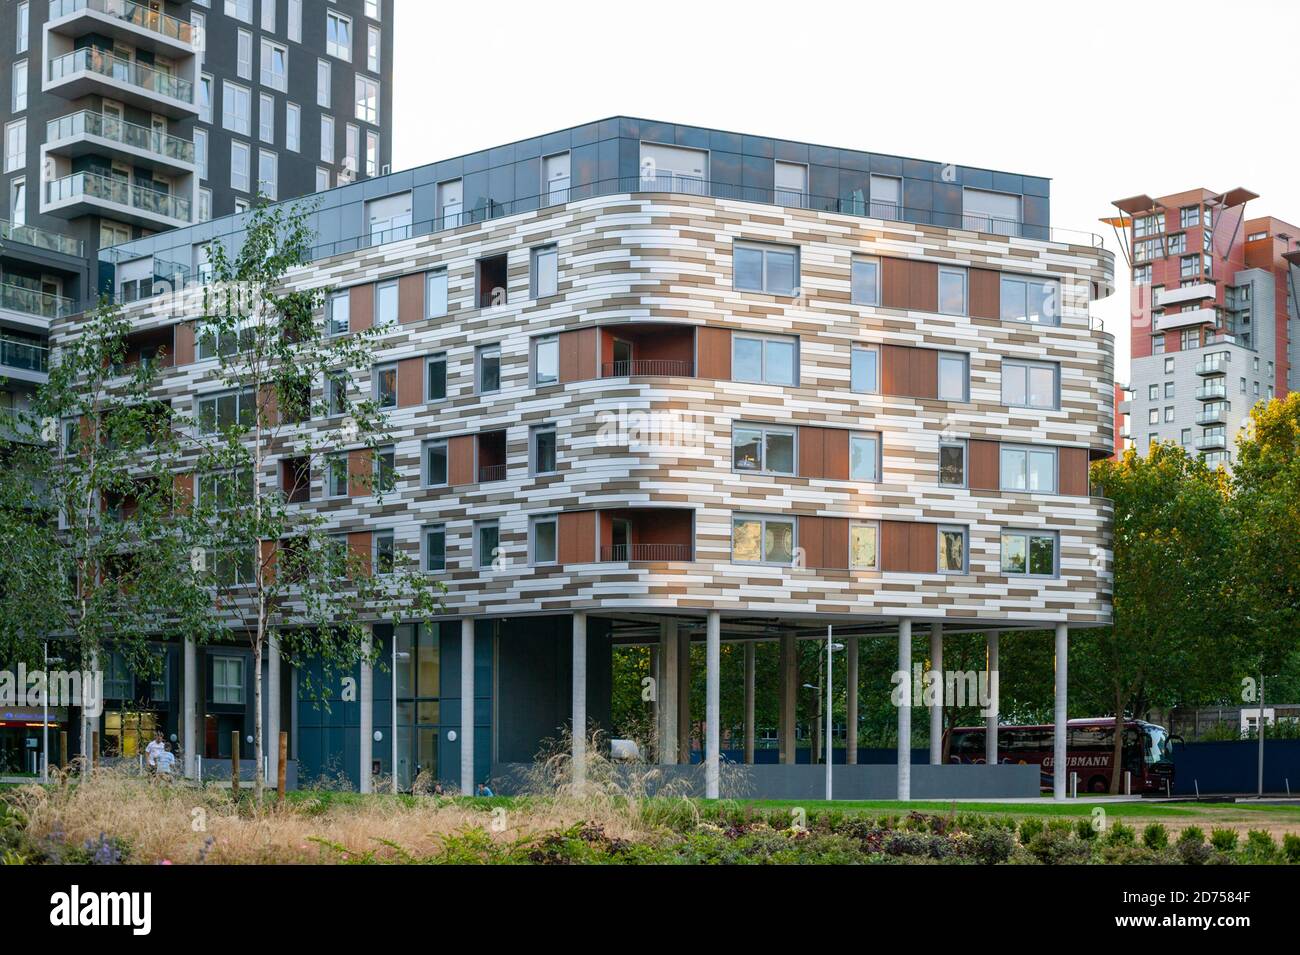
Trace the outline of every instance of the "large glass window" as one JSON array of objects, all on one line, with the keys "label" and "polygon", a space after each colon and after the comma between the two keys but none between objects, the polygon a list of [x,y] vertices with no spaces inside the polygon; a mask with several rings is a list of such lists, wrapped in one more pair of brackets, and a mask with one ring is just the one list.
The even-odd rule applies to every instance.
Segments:
[{"label": "large glass window", "polygon": [[875,482],[880,479],[879,471],[880,447],[879,435],[873,434],[855,434],[850,436],[850,478],[856,481]]},{"label": "large glass window", "polygon": [[425,527],[423,537],[423,562],[424,570],[430,572],[438,572],[446,569],[446,528],[442,523]]},{"label": "large glass window", "polygon": [[963,268],[939,267],[938,272],[938,304],[940,313],[959,316],[967,314],[967,271]]},{"label": "large glass window", "polygon": [[358,75],[355,79],[355,118],[374,125],[378,125],[380,120],[379,106],[380,102],[380,86],[379,82],[368,77]]},{"label": "large glass window", "polygon": [[879,350],[874,346],[864,346],[854,345],[851,349],[851,391],[863,393],[879,393]]},{"label": "large glass window", "polygon": [[261,42],[261,56],[260,79],[262,85],[280,92],[287,92],[288,80],[288,51],[283,45],[264,39]]},{"label": "large glass window", "polygon": [[967,550],[966,543],[966,529],[962,527],[942,526],[938,530],[938,570],[942,573],[964,573],[966,569]]},{"label": "large glass window", "polygon": [[531,563],[536,564],[551,564],[557,561],[558,520],[555,514],[533,517],[530,522],[531,552]]},{"label": "large glass window", "polygon": [[1015,447],[1003,445],[1000,452],[1000,485],[1003,490],[1056,493],[1056,450],[1049,448]]},{"label": "large glass window", "polygon": [[352,45],[351,34],[352,26],[350,18],[332,11],[327,11],[326,50],[328,55],[350,62],[352,55]]},{"label": "large glass window", "polygon": [[557,471],[557,433],[554,425],[543,425],[533,427],[530,432],[531,442],[531,457],[532,473],[536,475],[553,473]]},{"label": "large glass window", "polygon": [[558,251],[556,246],[550,245],[532,249],[532,297],[536,299],[556,295],[558,288]]},{"label": "large glass window", "polygon": [[1055,280],[1046,280],[1004,275],[1001,279],[1000,296],[1000,310],[1002,320],[1025,322],[1056,326],[1060,324],[1060,283]]},{"label": "large glass window", "polygon": [[331,294],[328,305],[329,317],[329,327],[331,335],[339,335],[346,334],[350,328],[350,293],[345,290]]},{"label": "large glass window", "polygon": [[233,391],[199,398],[199,420],[200,432],[204,434],[212,434],[233,426],[250,427],[257,409],[254,393],[251,389],[240,391]]},{"label": "large glass window", "polygon": [[1056,558],[1057,536],[1055,532],[1004,530],[1001,535],[1001,569],[1004,574],[1051,577],[1057,574]]},{"label": "large glass window", "polygon": [[445,354],[438,354],[429,357],[426,362],[426,401],[438,401],[446,398],[447,390],[447,360]]},{"label": "large glass window", "polygon": [[1002,364],[1002,403],[1007,406],[1046,409],[1056,409],[1059,405],[1058,367],[1055,363],[1032,362],[1020,360],[1004,360]]},{"label": "large glass window", "polygon": [[746,563],[769,563],[787,565],[793,561],[795,542],[795,523],[793,519],[757,516],[735,516],[733,520],[733,534],[732,555],[734,561]]},{"label": "large glass window", "polygon": [[938,397],[945,400],[960,401],[968,401],[968,357],[962,353],[940,352],[938,356]]},{"label": "large glass window", "polygon": [[448,481],[448,443],[446,439],[438,439],[427,442],[424,446],[424,484],[431,487],[447,485]]},{"label": "large glass window", "polygon": [[212,662],[213,687],[212,692],[212,702],[218,704],[241,705],[245,702],[244,675],[244,659],[240,657],[214,656]]},{"label": "large glass window", "polygon": [[500,390],[501,384],[501,350],[498,344],[478,346],[476,354],[477,373],[476,377],[479,393],[492,393]]},{"label": "large glass window", "polygon": [[480,568],[490,568],[498,555],[499,547],[499,523],[494,520],[477,522],[474,527],[475,533],[475,565]]},{"label": "large glass window", "polygon": [[251,192],[251,150],[248,144],[237,141],[231,141],[231,188],[245,192]]},{"label": "large glass window", "polygon": [[426,303],[427,317],[431,318],[440,317],[446,315],[448,310],[448,282],[446,269],[442,268],[428,272],[428,281]]},{"label": "large glass window", "polygon": [[397,281],[381,283],[376,289],[375,326],[395,325],[398,321],[399,301],[399,286]]},{"label": "large glass window", "polygon": [[375,392],[374,396],[379,408],[396,408],[398,399],[398,386],[397,382],[398,368],[396,364],[388,364],[375,367],[373,375]]},{"label": "large glass window", "polygon": [[541,386],[556,384],[559,380],[559,341],[557,335],[550,335],[537,338],[534,345],[534,385]]},{"label": "large glass window", "polygon": [[736,243],[733,248],[734,287],[739,290],[765,292],[770,294],[790,296],[796,294],[799,284],[799,257],[798,248]]},{"label": "large glass window", "polygon": [[874,522],[855,522],[850,523],[850,564],[853,569],[876,569],[878,565],[878,545],[879,525]]},{"label": "large glass window", "polygon": [[966,446],[965,442],[940,443],[939,450],[939,483],[944,486],[955,487],[966,487]]},{"label": "large glass window", "polygon": [[853,304],[866,305],[878,305],[880,290],[880,259],[854,256],[851,265],[851,300]]},{"label": "large glass window", "polygon": [[740,335],[733,335],[733,379],[739,381],[757,382],[778,385],[792,385],[798,383],[797,363],[798,357],[797,339],[792,337]]},{"label": "large glass window", "polygon": [[793,429],[743,425],[736,425],[733,429],[733,466],[735,470],[755,471],[793,475],[795,471],[795,433]]}]

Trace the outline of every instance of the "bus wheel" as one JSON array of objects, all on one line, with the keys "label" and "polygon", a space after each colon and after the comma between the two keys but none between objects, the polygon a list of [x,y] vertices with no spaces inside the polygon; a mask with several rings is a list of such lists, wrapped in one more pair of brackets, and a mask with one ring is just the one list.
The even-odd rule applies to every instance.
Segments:
[{"label": "bus wheel", "polygon": [[1091,779],[1088,787],[1090,792],[1099,794],[1108,792],[1107,780],[1103,777],[1098,776]]}]

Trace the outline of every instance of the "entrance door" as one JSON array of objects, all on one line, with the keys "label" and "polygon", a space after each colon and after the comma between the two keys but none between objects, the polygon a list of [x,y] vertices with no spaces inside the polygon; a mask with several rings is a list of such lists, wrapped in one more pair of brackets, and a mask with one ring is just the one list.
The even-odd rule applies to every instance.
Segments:
[{"label": "entrance door", "polygon": [[613,343],[614,377],[633,375],[633,347],[631,343],[620,339],[615,339]]},{"label": "entrance door", "polygon": [[611,525],[612,561],[625,561],[629,559],[629,551],[631,534],[629,521],[625,519],[613,519]]}]

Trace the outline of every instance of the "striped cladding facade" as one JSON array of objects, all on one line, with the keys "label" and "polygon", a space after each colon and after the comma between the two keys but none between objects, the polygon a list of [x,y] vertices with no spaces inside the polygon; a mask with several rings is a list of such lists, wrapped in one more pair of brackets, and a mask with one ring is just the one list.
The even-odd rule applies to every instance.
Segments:
[{"label": "striped cladding facade", "polygon": [[[445,524],[447,610],[462,615],[721,611],[725,617],[771,616],[806,622],[846,620],[886,629],[902,617],[982,628],[1106,624],[1111,615],[1111,506],[1088,491],[1087,463],[1112,452],[1113,343],[1090,319],[1089,302],[1113,286],[1113,260],[1096,248],[689,195],[625,194],[575,201],[320,260],[291,274],[293,286],[349,289],[352,328],[375,322],[375,283],[398,281],[398,319],[379,338],[376,364],[397,363],[397,407],[391,411],[397,487],[380,503],[356,485],[331,498],[324,473],[313,473],[312,500],[363,551],[374,532],[392,530],[398,549],[422,560],[422,527]],[[176,323],[165,296],[125,306],[137,331],[172,329],[172,362],[158,389],[179,413],[193,414],[197,397],[223,390],[216,361],[196,361],[192,327]],[[799,276],[793,297],[735,289],[732,244],[739,241],[798,247]],[[797,337],[797,384],[780,385],[735,381],[734,339],[751,334]],[[733,516],[796,518],[798,559],[780,566],[733,560]],[[1009,273],[1061,281],[1060,326],[1002,320],[998,306],[1000,275]],[[733,429],[738,425],[789,428],[797,435],[793,474],[743,472],[733,468]],[[1057,366],[1059,409],[1010,408],[1002,400],[1002,362],[1019,358]],[[999,446],[1056,448],[1056,493],[999,491]],[[1005,529],[1052,531],[1059,541],[1055,574],[1031,577],[1002,572],[1001,535]],[[967,267],[968,315],[940,314],[936,289],[939,266]],[[936,362],[939,353],[967,355],[968,400],[938,399]],[[880,257],[880,305],[852,304],[850,279],[853,256]],[[538,566],[529,561],[530,517],[558,514],[557,562]],[[850,361],[854,345],[879,348],[879,393],[850,390]],[[848,445],[855,434],[879,435],[876,481],[850,479]],[[968,544],[962,572],[938,573],[936,554],[940,526],[965,528]],[[871,521],[879,538],[876,568],[850,568],[851,523]],[[558,251],[557,294],[535,299],[532,249],[554,244]],[[497,568],[475,567],[473,524],[499,520],[502,560]],[[966,486],[944,486],[939,479],[940,441],[967,441]],[[538,336],[559,334],[559,382],[535,387],[533,373]],[[505,303],[481,307],[480,259],[505,255]],[[532,475],[530,429],[555,426],[556,472]],[[484,395],[476,387],[476,349],[500,346],[500,390]],[[422,447],[448,439],[448,483],[426,487]],[[447,314],[429,318],[425,273],[447,269]],[[425,358],[446,355],[446,397],[428,401]],[[618,364],[628,354],[654,354],[662,363]],[[350,472],[369,468],[364,452],[353,452]],[[279,464],[259,477],[271,487],[279,481]],[[354,394],[369,394],[373,382],[363,373]]]}]

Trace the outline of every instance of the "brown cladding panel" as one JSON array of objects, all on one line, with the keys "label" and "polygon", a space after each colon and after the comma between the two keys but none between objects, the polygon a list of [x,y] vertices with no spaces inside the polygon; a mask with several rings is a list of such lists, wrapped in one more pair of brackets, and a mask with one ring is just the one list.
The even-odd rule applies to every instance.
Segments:
[{"label": "brown cladding panel", "polygon": [[1088,453],[1087,449],[1062,447],[1058,449],[1058,491],[1061,495],[1078,496],[1088,496],[1090,490]]},{"label": "brown cladding panel", "polygon": [[798,432],[798,472],[800,477],[821,478],[825,477],[825,437],[827,429],[815,427],[799,427]]},{"label": "brown cladding panel", "polygon": [[909,525],[909,558],[910,570],[915,573],[935,573],[937,569],[937,526],[933,524],[915,523]]},{"label": "brown cladding panel", "polygon": [[883,572],[908,572],[910,568],[910,545],[909,524],[897,521],[881,521],[880,567]]},{"label": "brown cladding panel", "polygon": [[471,435],[459,435],[448,440],[448,484],[453,485],[461,485],[474,483],[475,452],[475,437]]},{"label": "brown cladding panel", "polygon": [[426,277],[424,273],[402,276],[399,282],[399,306],[398,311],[399,323],[405,324],[420,321],[425,317],[425,287]]},{"label": "brown cladding panel", "polygon": [[994,441],[970,440],[968,444],[968,487],[973,490],[997,491],[1000,487],[1000,444]]},{"label": "brown cladding panel", "polygon": [[835,480],[849,480],[849,432],[844,429],[824,429],[824,455],[823,476],[828,479]]},{"label": "brown cladding panel", "polygon": [[806,568],[821,568],[826,566],[824,560],[824,521],[821,517],[809,516],[798,516],[798,546],[802,551]]},{"label": "brown cladding panel", "polygon": [[849,569],[849,520],[845,518],[823,518],[823,567],[830,569]]},{"label": "brown cladding panel", "polygon": [[970,315],[975,318],[1000,319],[1000,273],[994,270],[973,268],[969,270],[970,284]]},{"label": "brown cladding panel", "polygon": [[564,512],[559,515],[558,536],[558,559],[561,564],[586,563],[595,561],[596,519],[596,511],[581,511],[579,512]]},{"label": "brown cladding panel", "polygon": [[351,560],[356,561],[360,564],[361,574],[368,576],[370,572],[372,545],[372,537],[371,532],[356,532],[347,535],[347,544]]},{"label": "brown cladding panel", "polygon": [[910,349],[902,346],[882,345],[880,349],[881,359],[881,393],[887,395],[906,396],[911,394],[911,372]]},{"label": "brown cladding panel", "polygon": [[730,380],[732,375],[732,362],[731,330],[701,326],[696,332],[697,348],[697,373],[700,378],[719,380]]},{"label": "brown cladding panel", "polygon": [[423,403],[424,397],[424,357],[403,359],[398,362],[397,383],[397,401],[398,407],[410,407]]},{"label": "brown cladding panel", "polygon": [[881,262],[882,275],[881,298],[882,307],[907,308],[910,301],[909,271],[907,259],[883,258]]},{"label": "brown cladding panel", "polygon": [[589,380],[597,377],[596,358],[596,351],[599,335],[598,329],[589,328],[563,332],[558,335],[559,355],[559,381],[566,382]]},{"label": "brown cladding panel", "polygon": [[192,323],[182,322],[174,326],[174,340],[173,344],[174,358],[174,364],[179,365],[193,363],[195,359],[195,329]]},{"label": "brown cladding panel", "polygon": [[191,473],[175,473],[173,477],[173,499],[176,509],[182,511],[188,510],[194,500],[195,488],[195,475]]},{"label": "brown cladding panel", "polygon": [[349,329],[354,332],[369,329],[373,324],[375,289],[374,283],[370,283],[351,287],[349,291]]},{"label": "brown cladding panel", "polygon": [[937,370],[938,352],[932,349],[920,348],[912,348],[910,357],[911,377],[911,397],[922,398],[937,398]]},{"label": "brown cladding panel", "polygon": [[938,267],[936,263],[912,261],[909,268],[910,308],[930,312],[937,312],[937,295]]},{"label": "brown cladding panel", "polygon": [[365,496],[371,493],[374,463],[372,453],[369,449],[348,451],[348,490],[349,496]]}]

